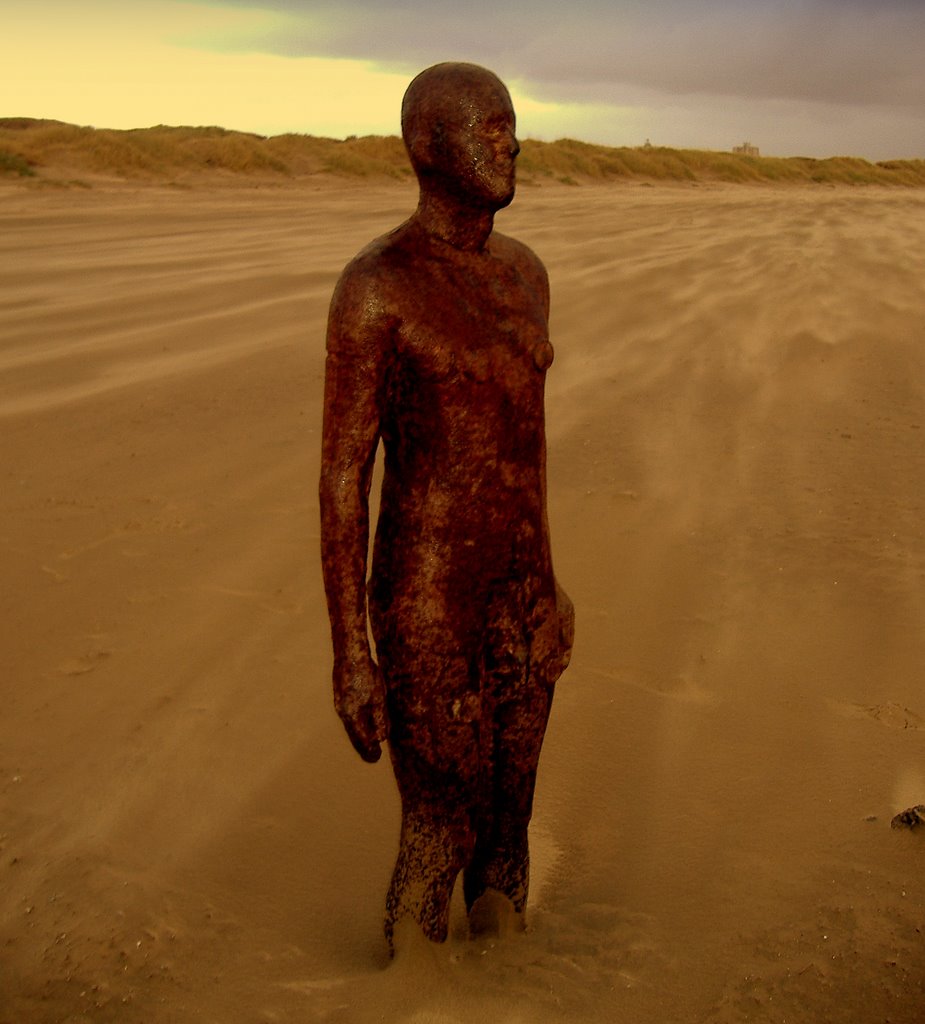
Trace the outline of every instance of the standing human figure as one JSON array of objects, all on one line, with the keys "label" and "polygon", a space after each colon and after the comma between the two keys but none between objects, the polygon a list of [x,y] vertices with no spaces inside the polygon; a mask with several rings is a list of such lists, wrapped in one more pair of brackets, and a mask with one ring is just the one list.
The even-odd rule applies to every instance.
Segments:
[{"label": "standing human figure", "polygon": [[[447,63],[425,70],[409,85],[402,107],[402,132],[420,187],[419,205],[410,219],[363,250],[344,270],[332,299],[328,329],[321,489],[322,559],[334,650],[334,699],[352,743],[365,761],[377,761],[386,738],[402,802],[400,849],[387,899],[386,933],[391,945],[396,922],[408,915],[436,942],[446,939],[451,891],[461,870],[467,910],[489,889],[506,895],[522,922],[528,887],[528,833],[538,759],[556,680],[570,660],[574,610],[553,576],[546,508],[544,382],[554,354],[548,339],[549,290],[545,267],[527,246],[493,231],[493,215],[513,200],[518,147],[511,97],[497,76],[475,65]],[[371,476],[380,438],[384,447],[384,475],[369,585],[366,580]],[[367,616],[375,639],[377,664],[368,641]]]}]

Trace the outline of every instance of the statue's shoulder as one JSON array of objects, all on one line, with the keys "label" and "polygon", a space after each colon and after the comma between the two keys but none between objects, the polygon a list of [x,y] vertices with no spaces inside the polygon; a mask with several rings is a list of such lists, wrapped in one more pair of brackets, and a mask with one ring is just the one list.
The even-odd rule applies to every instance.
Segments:
[{"label": "statue's shoulder", "polygon": [[408,226],[407,222],[376,238],[369,243],[347,263],[341,276],[342,280],[374,281],[389,277],[408,263],[411,256],[408,243]]},{"label": "statue's shoulder", "polygon": [[489,243],[491,250],[497,257],[513,261],[534,264],[543,267],[542,261],[531,248],[519,240],[496,230],[491,234]]},{"label": "statue's shoulder", "polygon": [[549,287],[547,271],[542,261],[531,248],[519,240],[495,231],[491,235],[490,248],[494,257],[514,266],[524,278],[548,296]]},{"label": "statue's shoulder", "polygon": [[404,243],[405,225],[401,226],[371,241],[346,264],[340,275],[335,288],[331,304],[336,308],[356,311],[358,315],[366,315],[366,311],[374,307],[381,310],[392,304],[388,300],[395,288],[402,269],[408,262],[407,247]]}]

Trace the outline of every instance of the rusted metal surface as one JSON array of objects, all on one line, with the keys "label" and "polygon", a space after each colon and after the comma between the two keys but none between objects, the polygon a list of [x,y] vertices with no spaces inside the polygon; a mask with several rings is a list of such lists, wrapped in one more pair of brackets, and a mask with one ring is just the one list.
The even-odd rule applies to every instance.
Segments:
[{"label": "rusted metal surface", "polygon": [[[450,895],[461,870],[467,908],[489,889],[504,893],[523,920],[528,880],[527,836],[537,765],[556,680],[570,660],[574,609],[553,575],[546,511],[544,381],[554,354],[548,338],[549,288],[544,266],[526,246],[493,230],[493,216],[514,198],[516,145],[513,105],[505,87],[492,73],[471,64],[442,64],[421,73],[408,88],[402,108],[403,133],[420,185],[420,204],[407,222],[370,244],[344,270],[332,299],[328,329],[321,496],[323,568],[334,644],[334,701],[356,751],[367,761],[377,761],[386,739],[402,800],[401,845],[387,901],[386,932],[391,940],[396,921],[410,914],[432,940],[446,939]],[[384,446],[385,469],[369,586],[366,579],[371,475],[379,440]],[[375,640],[375,660],[367,638],[367,617]]]}]

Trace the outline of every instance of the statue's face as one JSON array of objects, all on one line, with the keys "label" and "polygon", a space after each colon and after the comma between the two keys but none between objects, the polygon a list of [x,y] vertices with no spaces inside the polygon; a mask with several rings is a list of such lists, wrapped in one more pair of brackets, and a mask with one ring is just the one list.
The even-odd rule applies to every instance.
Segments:
[{"label": "statue's face", "polygon": [[499,79],[487,70],[457,65],[441,65],[429,71],[414,97],[419,128],[413,130],[409,149],[423,185],[428,181],[439,181],[442,188],[468,203],[472,202],[496,210],[508,205],[513,198],[515,185],[515,159],[519,151],[515,135],[515,117],[509,94]]},{"label": "statue's face", "polygon": [[507,206],[513,198],[515,189],[515,161],[519,148],[515,134],[515,116],[509,96],[501,84],[488,81],[479,95],[468,97],[460,112],[460,116],[445,124],[439,146],[441,170],[453,181],[461,195],[497,209]]}]

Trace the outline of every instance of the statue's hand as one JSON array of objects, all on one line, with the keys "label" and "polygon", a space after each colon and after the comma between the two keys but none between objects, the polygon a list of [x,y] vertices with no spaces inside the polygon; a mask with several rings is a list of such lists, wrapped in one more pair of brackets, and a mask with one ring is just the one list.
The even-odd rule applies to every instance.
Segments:
[{"label": "statue's hand", "polygon": [[572,602],[557,581],[556,586],[556,606],[559,628],[560,658],[560,671],[564,671],[570,661],[575,631],[575,610]]},{"label": "statue's hand", "polygon": [[335,708],[343,723],[353,746],[364,760],[371,763],[378,761],[381,755],[381,745],[388,737],[389,727],[384,682],[377,666],[370,656],[361,659],[334,665],[334,700]]}]

